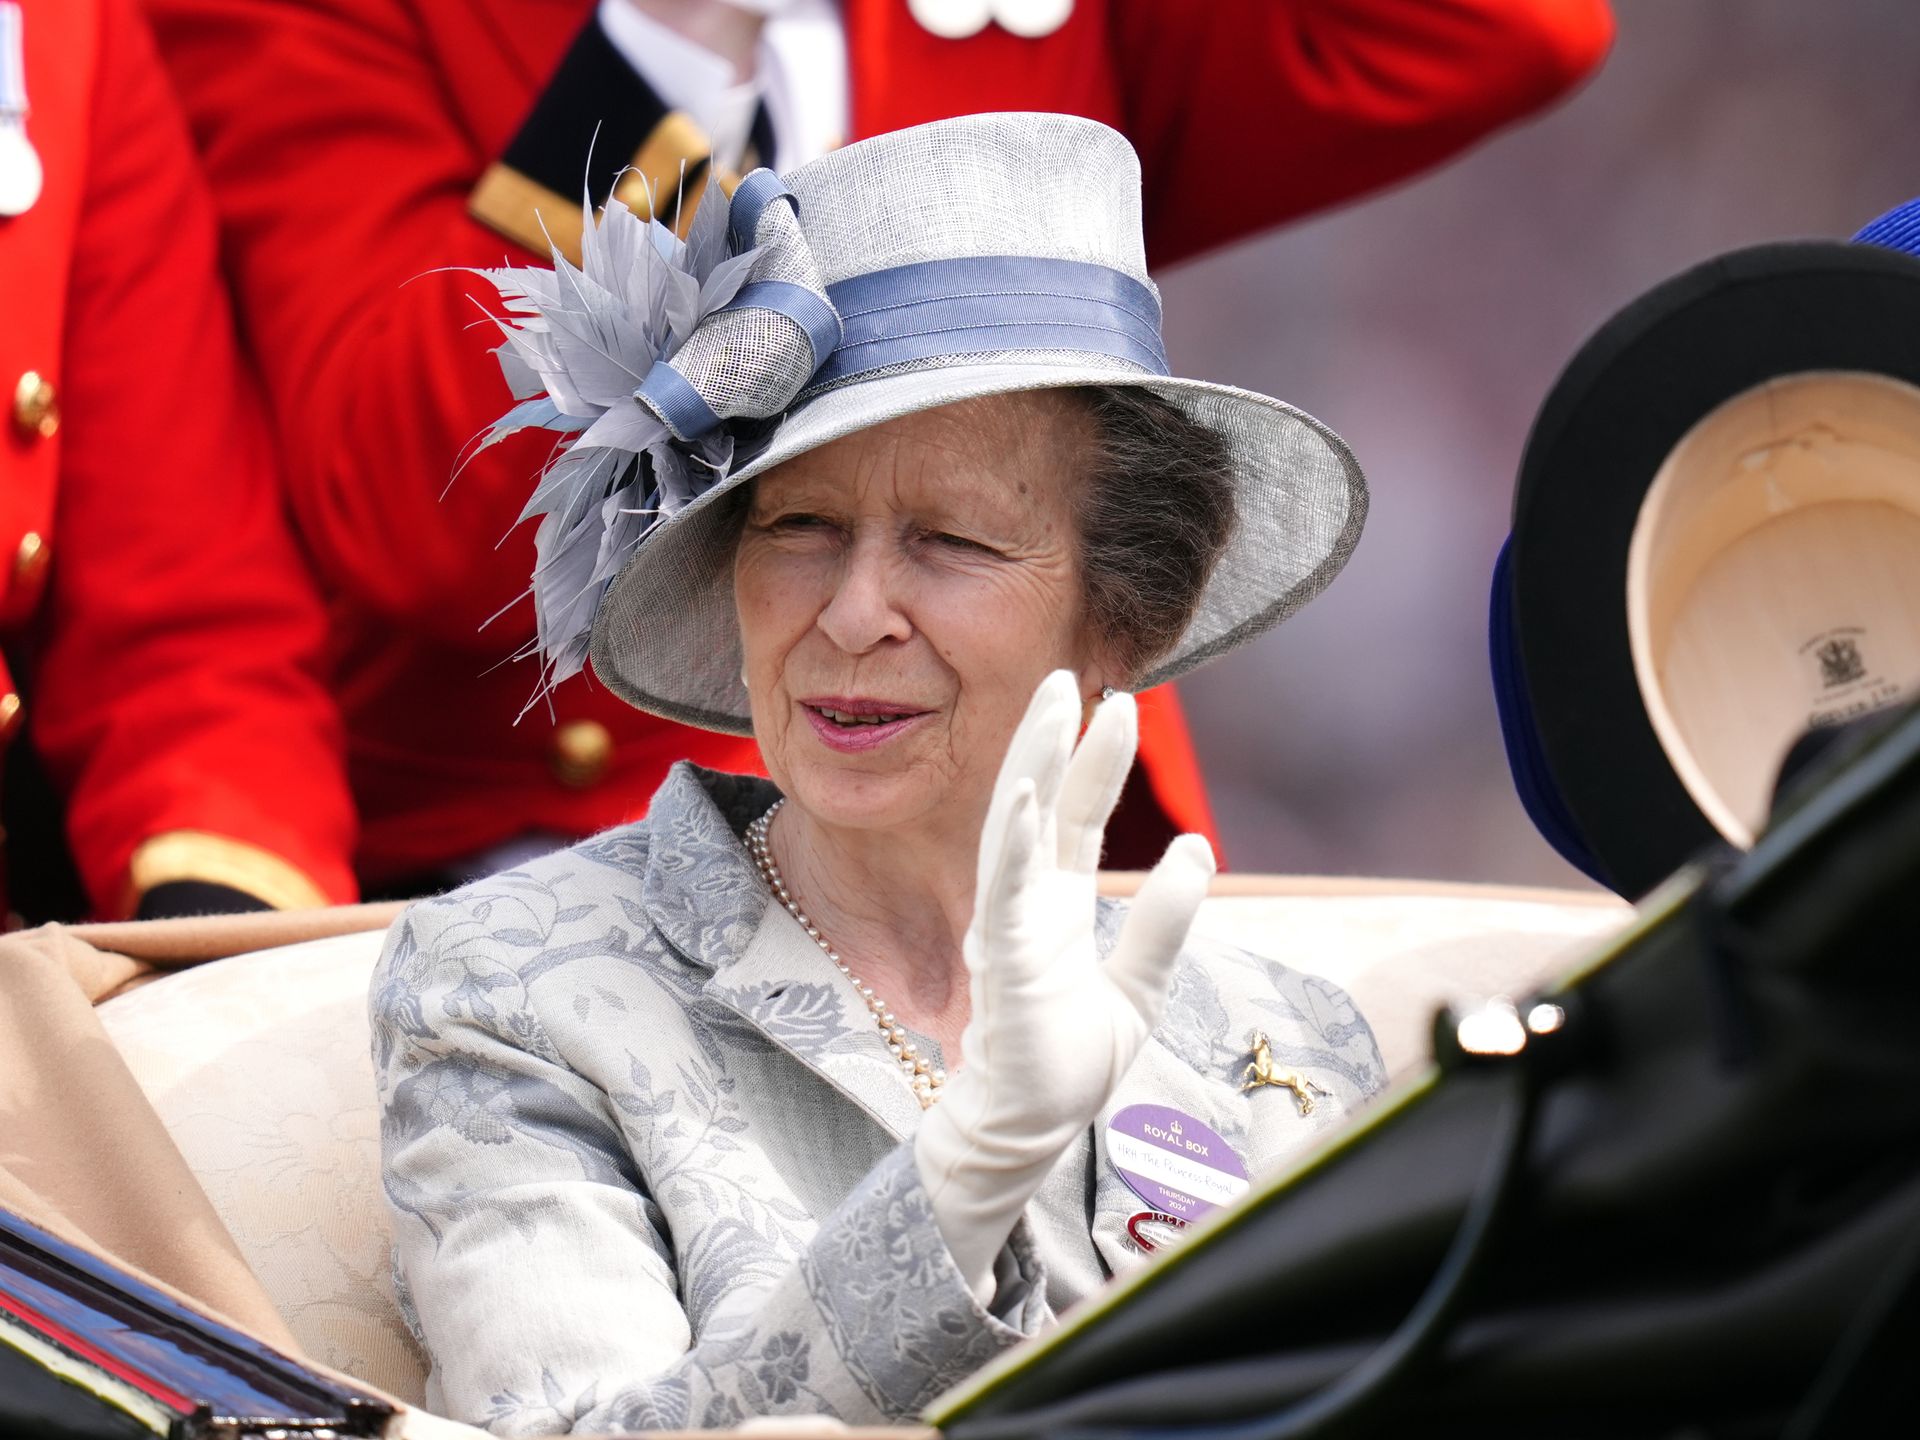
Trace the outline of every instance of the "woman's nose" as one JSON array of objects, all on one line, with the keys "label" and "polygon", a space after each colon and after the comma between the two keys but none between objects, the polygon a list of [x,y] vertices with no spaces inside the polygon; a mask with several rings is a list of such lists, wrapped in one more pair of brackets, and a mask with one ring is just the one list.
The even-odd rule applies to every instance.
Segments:
[{"label": "woman's nose", "polygon": [[816,624],[837,647],[850,654],[864,654],[887,640],[905,640],[913,630],[897,597],[898,570],[885,543],[876,537],[856,535],[840,568],[836,585]]}]

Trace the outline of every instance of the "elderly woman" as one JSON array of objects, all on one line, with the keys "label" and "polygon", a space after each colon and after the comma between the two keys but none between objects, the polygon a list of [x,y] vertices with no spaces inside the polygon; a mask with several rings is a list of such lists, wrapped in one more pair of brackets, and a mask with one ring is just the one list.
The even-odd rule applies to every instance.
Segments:
[{"label": "elderly woman", "polygon": [[1365,505],[1360,476],[1338,438],[1278,401],[1168,376],[1141,249],[1138,164],[1117,133],[1065,116],[979,116],[877,138],[706,202],[685,245],[612,205],[577,270],[503,272],[505,365],[523,401],[500,429],[543,424],[567,438],[528,510],[543,514],[534,591],[551,680],[583,664],[637,706],[758,739],[771,781],[677,768],[643,820],[411,909],[390,939],[372,990],[386,1167],[403,1301],[432,1360],[431,1405],[506,1433],[718,1426],[772,1412],[899,1420],[1232,1196],[1381,1083],[1382,1067],[1368,1027],[1334,986],[1187,935],[1213,867],[1204,840],[1184,836],[1125,908],[1095,898],[1101,835],[1134,751],[1132,687],[1159,682],[1258,633],[1318,592],[1352,549]]}]

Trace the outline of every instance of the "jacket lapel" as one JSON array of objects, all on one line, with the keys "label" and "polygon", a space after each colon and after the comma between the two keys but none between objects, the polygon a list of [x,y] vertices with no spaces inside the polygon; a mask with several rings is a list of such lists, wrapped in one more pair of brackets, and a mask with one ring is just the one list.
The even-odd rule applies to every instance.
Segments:
[{"label": "jacket lapel", "polygon": [[656,796],[648,817],[649,846],[640,898],[648,919],[683,958],[706,973],[701,997],[732,1012],[762,1036],[837,1089],[897,1140],[915,1131],[921,1110],[855,989],[768,891],[740,836],[747,823],[770,807],[779,793],[767,780],[705,771],[684,763],[675,766]]},{"label": "jacket lapel", "polygon": [[764,903],[761,922],[743,954],[717,971],[705,989],[705,996],[734,1011],[763,1035],[860,1106],[897,1141],[915,1131],[922,1111],[857,992],[786,910],[769,896]]}]

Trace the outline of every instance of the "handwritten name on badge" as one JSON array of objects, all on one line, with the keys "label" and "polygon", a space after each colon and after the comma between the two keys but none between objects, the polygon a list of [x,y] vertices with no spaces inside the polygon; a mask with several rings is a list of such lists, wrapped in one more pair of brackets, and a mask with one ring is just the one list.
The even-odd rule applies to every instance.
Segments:
[{"label": "handwritten name on badge", "polygon": [[1224,1138],[1193,1116],[1166,1106],[1136,1103],[1117,1112],[1108,1123],[1106,1140],[1109,1160],[1128,1189],[1158,1213],[1188,1223],[1237,1198],[1251,1184],[1245,1164]]}]

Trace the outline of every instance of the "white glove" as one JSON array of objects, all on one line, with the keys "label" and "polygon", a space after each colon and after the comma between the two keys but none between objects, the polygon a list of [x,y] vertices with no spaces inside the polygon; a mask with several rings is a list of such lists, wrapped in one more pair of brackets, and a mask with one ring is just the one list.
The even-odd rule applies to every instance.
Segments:
[{"label": "white glove", "polygon": [[1015,733],[995,786],[980,844],[975,908],[963,948],[970,972],[971,1018],[960,1043],[965,1064],[949,1080],[915,1136],[915,1159],[941,1233],[973,1292],[984,1303],[992,1297],[994,1263],[1027,1202],[1069,1146],[1095,1119],[1161,1015],[1173,967],[1216,866],[1207,840],[1193,834],[1178,836],[1137,893],[1113,953],[1102,966],[1095,943],[1096,875],[1104,829],[1130,768],[1138,740],[1133,697],[1119,693],[1101,704],[1076,751],[1082,705],[1071,673],[1058,670],[1043,681]]}]

